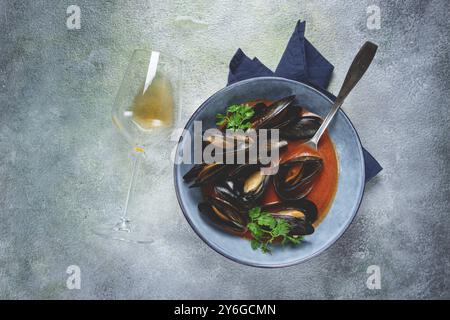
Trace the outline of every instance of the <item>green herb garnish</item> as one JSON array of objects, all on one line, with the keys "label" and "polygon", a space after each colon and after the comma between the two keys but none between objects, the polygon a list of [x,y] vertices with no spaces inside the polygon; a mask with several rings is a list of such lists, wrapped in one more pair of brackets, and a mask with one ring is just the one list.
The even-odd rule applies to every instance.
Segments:
[{"label": "green herb garnish", "polygon": [[232,105],[227,108],[227,112],[225,115],[221,114],[216,114],[216,124],[220,126],[224,126],[225,125],[227,129],[231,129],[235,131],[239,129],[249,129],[251,126],[250,120],[254,114],[254,109],[248,105],[244,104],[237,105]]},{"label": "green herb garnish", "polygon": [[271,249],[270,247],[275,239],[281,238],[281,245],[284,245],[289,242],[295,245],[299,244],[303,239],[303,237],[290,236],[289,234],[291,227],[288,222],[282,219],[273,217],[273,216],[266,212],[261,211],[261,207],[256,207],[248,211],[250,221],[247,226],[252,235],[251,246],[253,250],[261,249],[262,253],[271,253]]}]

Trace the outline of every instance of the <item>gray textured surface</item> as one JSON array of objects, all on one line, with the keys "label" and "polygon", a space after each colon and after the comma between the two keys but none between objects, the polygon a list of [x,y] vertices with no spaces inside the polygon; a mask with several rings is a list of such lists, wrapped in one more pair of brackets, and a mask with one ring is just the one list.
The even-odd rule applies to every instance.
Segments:
[{"label": "gray textured surface", "polygon": [[[382,9],[382,28],[374,31],[366,29],[366,6],[373,1],[304,1],[212,2],[204,0],[192,2],[138,1],[126,5],[121,1],[1,1],[0,6],[1,43],[0,66],[0,298],[402,298],[450,298],[449,255],[449,111],[450,90],[448,1],[376,1]],[[110,108],[132,48],[155,46],[185,59],[184,119],[205,99],[223,86],[226,80],[228,61],[238,46],[251,56],[257,56],[270,67],[275,66],[298,19],[307,20],[307,37],[336,67],[330,91],[337,91],[354,52],[368,38],[381,45],[375,63],[343,107],[359,131],[363,144],[376,156],[386,170],[369,183],[357,218],[341,239],[327,251],[309,262],[285,269],[263,270],[241,266],[222,257],[202,243],[185,221],[173,195],[171,171],[168,165],[157,170],[150,162],[144,168],[144,177],[137,195],[141,209],[154,208],[151,193],[158,189],[158,206],[166,208],[155,215],[155,241],[152,245],[140,246],[103,240],[92,234],[89,228],[118,213],[122,205],[129,173],[128,150],[111,125]],[[75,2],[82,10],[81,31],[66,30],[66,7]],[[72,264],[79,265],[82,271],[82,290],[67,290],[65,269]],[[382,290],[366,289],[366,268],[373,264],[380,265],[382,274]]]}]

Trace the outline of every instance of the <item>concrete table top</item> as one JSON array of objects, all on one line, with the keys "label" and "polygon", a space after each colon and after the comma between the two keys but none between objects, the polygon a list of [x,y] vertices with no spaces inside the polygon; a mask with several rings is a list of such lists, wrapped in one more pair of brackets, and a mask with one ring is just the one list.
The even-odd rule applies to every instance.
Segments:
[{"label": "concrete table top", "polygon": [[[332,298],[450,298],[449,133],[449,112],[450,90],[448,1],[253,1],[132,1],[71,1],[81,9],[80,29],[69,29],[66,25],[68,3],[52,1],[24,2],[1,0],[0,5],[0,234],[0,298],[83,299],[135,298],[292,299]],[[176,201],[172,183],[172,168],[166,160],[167,148],[157,147],[143,167],[134,202],[137,210],[148,210],[155,227],[153,244],[140,245],[105,240],[92,233],[91,228],[119,214],[124,201],[130,166],[127,146],[112,126],[110,112],[113,99],[124,73],[127,62],[134,48],[157,48],[184,59],[183,104],[182,118],[186,120],[202,101],[226,84],[228,62],[239,46],[251,57],[256,56],[271,68],[275,67],[298,19],[307,20],[306,36],[336,66],[330,90],[336,94],[353,56],[364,41],[370,40],[380,45],[375,62],[343,107],[357,129],[364,145],[385,167],[381,174],[368,183],[362,205],[354,222],[340,240],[324,253],[305,263],[284,269],[264,270],[239,265],[217,254],[199,239],[186,222]],[[381,29],[371,30],[367,26],[367,6],[377,4],[381,10]],[[69,265],[79,266],[81,273],[81,288],[70,290],[66,284]],[[380,266],[381,288],[372,290],[366,286],[370,265]]]}]

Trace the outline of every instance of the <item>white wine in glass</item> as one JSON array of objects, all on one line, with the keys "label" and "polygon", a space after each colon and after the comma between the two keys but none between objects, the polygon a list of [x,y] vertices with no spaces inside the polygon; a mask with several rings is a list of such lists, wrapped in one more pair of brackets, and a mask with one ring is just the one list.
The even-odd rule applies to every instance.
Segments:
[{"label": "white wine in glass", "polygon": [[108,223],[93,231],[99,235],[114,239],[137,243],[147,243],[152,242],[151,233],[151,217],[145,216],[147,212],[130,212],[130,202],[133,197],[133,193],[139,170],[139,165],[141,161],[156,142],[161,143],[164,139],[168,140],[171,132],[178,124],[180,113],[180,90],[182,71],[182,63],[179,59],[157,51],[150,51],[138,49],[134,51],[113,105],[112,118],[114,124],[125,138],[132,150],[133,159],[131,176],[123,209],[112,223]]}]

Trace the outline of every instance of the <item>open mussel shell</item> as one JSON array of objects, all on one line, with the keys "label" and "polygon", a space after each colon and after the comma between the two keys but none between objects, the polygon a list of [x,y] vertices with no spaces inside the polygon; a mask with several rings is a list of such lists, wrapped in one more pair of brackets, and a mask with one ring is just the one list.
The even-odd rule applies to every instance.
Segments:
[{"label": "open mussel shell", "polygon": [[266,206],[262,208],[265,212],[269,212],[273,217],[287,221],[291,227],[289,235],[294,236],[298,236],[309,235],[314,232],[313,222],[317,219],[317,209],[314,203],[305,199],[301,200],[281,203],[273,205]]},{"label": "open mussel shell", "polygon": [[284,121],[287,114],[287,108],[295,99],[295,94],[281,99],[274,102],[271,105],[267,106],[265,110],[259,111],[262,107],[259,107],[258,112],[253,116],[252,123],[252,128],[257,129],[268,129],[275,128],[281,124]]},{"label": "open mussel shell", "polygon": [[317,178],[323,167],[323,161],[320,157],[314,156],[299,156],[281,164],[280,164],[278,172],[273,179],[274,188],[279,197],[285,200],[296,200],[301,199],[308,195],[312,188],[316,178]]},{"label": "open mussel shell", "polygon": [[302,236],[311,234],[315,232],[313,225],[308,221],[304,219],[301,215],[297,215],[299,211],[292,209],[287,209],[278,213],[271,213],[276,218],[282,219],[288,222],[291,228],[289,235],[294,236]]},{"label": "open mussel shell", "polygon": [[[227,175],[230,171],[234,172],[231,176],[236,177],[238,172],[244,173],[255,167],[253,164],[249,164],[250,154],[251,154],[249,140],[245,140],[248,135],[244,135],[240,138],[244,141],[245,146],[238,149],[234,148],[228,153],[214,154],[221,159],[221,162],[196,164],[182,177],[187,183],[192,182],[191,187],[196,187],[218,182],[222,180],[226,180]],[[275,150],[278,150],[284,147],[289,143],[285,140],[273,140],[269,139],[266,146],[266,155],[269,160]],[[262,166],[262,161],[256,152],[254,162],[258,168]],[[246,164],[234,164],[242,158]],[[227,164],[228,159],[233,159],[233,163]],[[222,143],[217,141],[209,143]],[[263,152],[260,147],[259,152]],[[247,139],[253,139],[251,136]]]},{"label": "open mussel shell", "polygon": [[[206,146],[204,146],[203,152],[209,154],[216,159],[221,162],[227,163],[227,165],[232,165],[235,163],[239,163],[244,162],[248,159],[250,154],[256,154],[258,144],[257,141],[257,133],[252,131],[242,132],[244,131],[234,132],[226,131],[228,132],[220,132],[216,134],[209,135],[205,138],[206,142]],[[273,146],[279,148],[285,145],[280,146]],[[288,143],[284,140],[282,140],[286,144]]]},{"label": "open mussel shell", "polygon": [[254,138],[252,135],[246,134],[243,132],[230,133],[218,132],[219,133],[209,134],[205,138],[206,145],[211,145],[220,153],[234,152],[246,150],[253,146],[256,142],[256,135]]},{"label": "open mussel shell", "polygon": [[280,136],[285,139],[299,140],[306,140],[312,138],[316,132],[319,128],[322,122],[322,118],[315,116],[305,116],[301,117],[295,117],[293,118],[280,128]]},{"label": "open mussel shell", "polygon": [[206,200],[198,205],[199,211],[206,217],[215,225],[227,232],[235,234],[242,234],[246,232],[247,228],[248,218],[247,213],[239,209],[229,202],[219,197],[213,196],[215,197],[207,197]]},{"label": "open mussel shell", "polygon": [[[250,208],[254,206],[258,200],[262,197],[268,185],[270,180],[270,176],[264,174],[262,170],[261,171],[262,166],[258,164],[242,164],[244,165],[239,165],[228,173],[229,178],[233,180],[232,186],[233,192],[245,204],[246,208]],[[230,186],[232,184],[227,184]]]},{"label": "open mussel shell", "polygon": [[264,175],[260,169],[261,165],[246,164],[238,165],[233,169],[227,173],[227,179],[223,182],[215,184],[213,188],[215,195],[229,202],[241,210],[247,211],[257,205],[257,201],[262,197],[270,181],[270,176]]},{"label": "open mussel shell", "polygon": [[[261,169],[272,164],[272,163],[263,164],[261,159],[258,157],[250,162],[250,155],[246,153],[246,163],[233,165],[227,165],[232,168],[228,170],[227,169],[225,178],[214,186],[215,191],[223,197],[234,203],[238,203],[241,208],[249,209],[255,206],[264,193],[270,181],[270,175],[265,174]],[[276,141],[270,139],[265,147],[268,158],[264,161],[271,159],[274,151],[287,146],[287,141],[284,140]]]},{"label": "open mussel shell", "polygon": [[297,200],[287,200],[280,202],[263,206],[263,209],[270,212],[272,211],[276,212],[283,211],[287,208],[294,209],[301,212],[305,219],[311,223],[313,223],[317,220],[318,214],[318,210],[316,205],[311,201],[305,198]]},{"label": "open mussel shell", "polygon": [[201,164],[197,164],[192,167],[182,178],[187,182],[193,182],[190,187],[196,187],[211,183],[220,179],[224,177],[231,168],[231,166],[226,165],[222,163],[215,163],[209,164],[203,163]]},{"label": "open mussel shell", "polygon": [[267,107],[269,107],[263,102],[258,102],[253,106],[254,114],[253,116],[255,119],[259,117],[265,112],[267,111]]},{"label": "open mussel shell", "polygon": [[207,165],[202,163],[203,164],[195,164],[183,177],[184,181],[187,182],[191,182],[196,179],[199,174],[204,168]]},{"label": "open mussel shell", "polygon": [[242,198],[239,190],[236,184],[233,180],[227,180],[217,184],[213,186],[214,195],[232,204],[237,208],[244,210],[252,208],[255,204],[252,202],[248,202],[247,199]]}]

